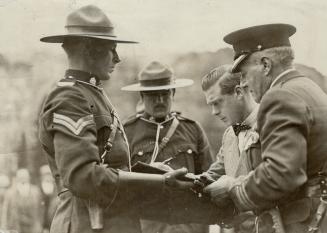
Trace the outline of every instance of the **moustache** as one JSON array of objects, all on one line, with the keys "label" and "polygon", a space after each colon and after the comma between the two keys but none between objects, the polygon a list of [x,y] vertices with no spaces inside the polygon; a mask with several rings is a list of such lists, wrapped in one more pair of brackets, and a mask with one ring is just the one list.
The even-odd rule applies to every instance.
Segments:
[{"label": "moustache", "polygon": [[166,108],[166,106],[162,104],[157,104],[159,105],[155,105],[155,108]]}]

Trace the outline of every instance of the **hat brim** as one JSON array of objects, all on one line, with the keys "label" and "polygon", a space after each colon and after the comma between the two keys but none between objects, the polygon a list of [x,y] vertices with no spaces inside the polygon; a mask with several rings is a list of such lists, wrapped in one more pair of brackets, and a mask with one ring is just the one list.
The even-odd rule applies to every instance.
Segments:
[{"label": "hat brim", "polygon": [[193,80],[189,79],[176,79],[174,83],[173,84],[157,86],[149,86],[147,87],[143,86],[139,83],[134,84],[123,87],[121,90],[126,91],[147,91],[164,90],[177,88],[189,86],[193,84],[194,83]]},{"label": "hat brim", "polygon": [[239,67],[244,60],[251,54],[247,53],[245,54],[243,54],[239,56],[236,60],[235,59],[231,68],[231,72],[234,73],[240,72],[238,71]]},{"label": "hat brim", "polygon": [[62,43],[66,40],[64,39],[73,38],[89,38],[100,39],[105,40],[114,41],[117,43],[130,43],[130,44],[134,43],[138,43],[139,42],[129,40],[125,40],[117,37],[113,37],[104,35],[97,35],[79,34],[73,34],[75,35],[70,34],[67,34],[63,35],[59,35],[42,37],[40,40],[40,41],[48,43]]}]

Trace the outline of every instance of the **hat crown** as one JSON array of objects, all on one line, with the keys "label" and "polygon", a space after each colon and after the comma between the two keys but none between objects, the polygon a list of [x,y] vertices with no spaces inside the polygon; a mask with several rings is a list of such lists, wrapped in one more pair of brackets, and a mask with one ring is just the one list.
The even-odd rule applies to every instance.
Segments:
[{"label": "hat crown", "polygon": [[70,38],[85,38],[100,39],[105,40],[114,41],[118,43],[136,43],[138,42],[123,39],[116,36],[114,30],[114,25],[105,13],[99,8],[93,5],[87,5],[76,10],[69,14],[66,19],[66,23],[65,27],[66,29],[66,33],[60,35],[48,36],[41,38],[41,41],[51,43],[63,43],[66,39]]},{"label": "hat crown", "polygon": [[113,24],[101,9],[93,5],[87,5],[69,14],[66,21],[66,28],[69,27],[79,26],[84,27],[106,27],[113,28]]},{"label": "hat crown", "polygon": [[173,79],[173,73],[172,69],[165,65],[157,61],[153,61],[144,68],[139,74],[139,81],[157,80],[164,79]]},{"label": "hat crown", "polygon": [[173,70],[168,66],[161,63],[157,61],[153,61],[143,68],[142,70],[138,75],[139,82],[135,84],[129,85],[122,88],[122,90],[129,91],[155,91],[172,89],[182,87],[188,86],[193,84],[193,80],[187,79],[176,79],[174,75]]}]

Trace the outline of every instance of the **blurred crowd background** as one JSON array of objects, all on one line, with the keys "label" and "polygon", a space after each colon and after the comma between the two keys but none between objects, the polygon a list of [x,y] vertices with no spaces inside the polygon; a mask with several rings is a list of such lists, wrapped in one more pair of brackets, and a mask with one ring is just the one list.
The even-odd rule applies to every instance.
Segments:
[{"label": "blurred crowd background", "polygon": [[[54,50],[61,51],[60,45],[36,48],[39,42],[33,37],[28,37],[28,33],[19,34],[14,25],[11,30],[7,29],[5,37],[7,43],[0,43],[7,45],[0,49],[0,204],[0,229],[18,229],[19,232],[24,233],[47,231],[55,207],[56,195],[51,175],[40,147],[37,134],[38,115],[43,101],[50,89],[55,87],[57,81],[63,77],[66,66],[66,58],[63,52],[52,53]],[[201,78],[212,69],[223,64],[231,63],[233,59],[233,52],[231,48],[218,45],[217,40],[223,38],[215,32],[215,41],[211,41],[215,49],[210,50],[208,45],[201,47],[196,43],[189,47],[192,51],[181,49],[174,53],[169,52],[169,56],[163,56],[167,43],[160,47],[161,40],[156,44],[157,48],[153,53],[143,43],[140,50],[135,49],[136,45],[125,48],[118,47],[118,52],[122,49],[121,64],[120,62],[110,80],[103,85],[123,120],[135,113],[136,105],[139,99],[139,94],[120,91],[123,86],[137,82],[137,75],[144,65],[154,59],[158,59],[171,66],[174,70],[177,78],[189,78],[194,80],[194,86],[177,89],[173,109],[179,111],[184,115],[200,122],[204,128],[210,141],[213,153],[217,152],[220,146],[221,137],[226,126],[215,117],[211,115],[211,110],[206,104],[201,88]],[[300,54],[300,63],[295,65],[300,71],[317,82],[323,90],[327,91],[326,69],[320,72],[322,61],[317,59],[317,50],[308,53],[308,58]],[[37,45],[28,50],[29,44],[16,44],[10,43],[8,34],[14,31],[14,38],[21,37],[22,42],[24,36],[28,39],[34,38]],[[301,48],[302,43],[315,40],[298,38],[295,42],[297,46],[296,52],[302,48],[305,52],[317,47],[310,42],[310,48],[303,46]],[[291,5],[299,15],[304,14],[307,19],[308,14],[302,6],[303,1],[295,0],[300,5]],[[190,43],[198,37],[205,36],[202,31],[198,34],[188,25],[190,31],[196,35],[181,43]],[[3,16],[11,12],[3,14],[4,10],[3,6],[9,4],[9,0],[0,0],[0,12]],[[52,18],[46,22],[48,26],[47,31],[56,19]],[[33,12],[31,1],[25,1],[30,3],[29,8],[23,8],[28,12]],[[16,49],[24,52],[25,45],[27,56],[20,56],[24,53],[16,53]],[[164,39],[173,40],[173,35],[165,35]],[[207,0],[209,7],[215,7],[213,1]],[[155,21],[153,25],[161,26],[163,22]],[[59,19],[61,28],[65,16]],[[170,41],[172,48],[176,47],[175,41]],[[215,21],[211,11],[209,20]],[[291,21],[295,20],[294,14],[289,16]],[[145,1],[133,0],[138,3],[142,5]],[[22,24],[26,23],[23,18],[19,18]],[[319,41],[318,34],[312,34]],[[206,26],[219,30],[213,25]],[[312,65],[318,60],[319,66]],[[186,18],[192,23],[195,19]],[[161,35],[152,37],[162,39]],[[226,26],[223,31],[231,30]],[[162,11],[161,16],[168,17]],[[71,5],[77,1],[69,1]],[[150,16],[156,12],[149,12]],[[148,32],[143,30],[142,35]],[[149,31],[151,35],[151,29],[148,25]],[[56,1],[51,1],[57,6]],[[87,1],[81,1],[84,5]],[[192,50],[192,46],[198,47]],[[113,1],[118,6],[117,1]],[[26,24],[23,28],[28,28]],[[211,40],[209,36],[206,40]]]}]

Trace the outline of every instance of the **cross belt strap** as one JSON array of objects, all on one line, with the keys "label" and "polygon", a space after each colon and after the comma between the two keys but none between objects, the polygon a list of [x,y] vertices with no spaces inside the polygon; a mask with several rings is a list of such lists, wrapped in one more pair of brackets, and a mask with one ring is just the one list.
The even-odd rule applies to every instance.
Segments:
[{"label": "cross belt strap", "polygon": [[162,139],[160,145],[158,145],[160,130],[160,124],[159,124],[157,129],[156,144],[154,148],[153,153],[151,157],[151,163],[155,162],[156,159],[158,155],[161,151],[167,144],[174,133],[176,129],[179,124],[178,118],[174,117],[173,121],[165,136]]},{"label": "cross belt strap", "polygon": [[113,122],[110,126],[111,131],[104,147],[104,152],[101,156],[101,162],[103,165],[104,161],[105,155],[110,152],[111,149],[113,145],[114,140],[118,127],[118,120],[116,116],[114,114],[113,117]]},{"label": "cross belt strap", "polygon": [[160,153],[160,152],[167,144],[177,128],[177,127],[179,124],[178,118],[174,117],[173,121],[168,131],[167,130],[167,134],[162,139],[161,144],[160,142],[158,153]]}]

